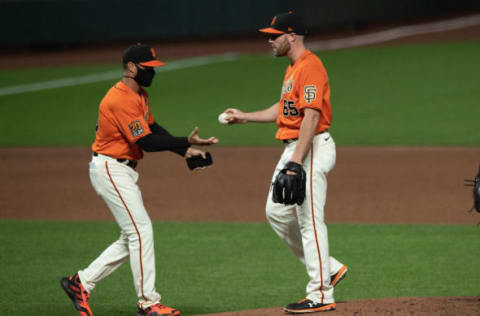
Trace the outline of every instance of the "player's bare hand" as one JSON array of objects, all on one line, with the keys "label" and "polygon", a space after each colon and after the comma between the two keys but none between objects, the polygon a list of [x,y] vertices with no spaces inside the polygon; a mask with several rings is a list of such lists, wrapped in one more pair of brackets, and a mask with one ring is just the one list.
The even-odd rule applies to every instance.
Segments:
[{"label": "player's bare hand", "polygon": [[202,158],[206,159],[206,157],[205,152],[202,151],[198,149],[191,147],[189,147],[184,157],[187,158],[191,158],[192,156],[196,156],[201,155],[202,157]]},{"label": "player's bare hand", "polygon": [[[209,158],[211,159],[208,153],[198,149],[190,147],[187,151],[185,155],[186,161],[187,159],[187,164],[190,169],[191,170],[196,172],[201,170],[206,169],[211,167],[211,161],[210,159],[210,164],[208,164]],[[189,158],[196,157],[200,156],[204,159],[203,163],[200,164],[192,162],[189,162]]]},{"label": "player's bare hand", "polygon": [[225,118],[228,122],[229,126],[231,124],[243,124],[248,122],[246,118],[246,117],[245,113],[237,109],[233,108],[229,108],[225,110],[224,113],[227,113],[227,117]]},{"label": "player's bare hand", "polygon": [[195,128],[188,137],[188,141],[190,144],[197,145],[212,145],[218,143],[218,139],[215,137],[213,137],[213,136],[207,139],[203,139],[198,136],[199,127],[195,127]]}]

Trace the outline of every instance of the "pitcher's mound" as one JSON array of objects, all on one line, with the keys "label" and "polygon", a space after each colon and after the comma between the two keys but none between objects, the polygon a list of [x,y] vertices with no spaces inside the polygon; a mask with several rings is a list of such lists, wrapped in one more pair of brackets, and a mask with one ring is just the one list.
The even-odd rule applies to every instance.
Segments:
[{"label": "pitcher's mound", "polygon": [[[390,315],[394,316],[403,315],[446,315],[444,316],[457,315],[468,316],[480,315],[480,297],[435,297],[431,298],[423,297],[393,298],[360,300],[337,302],[337,307],[336,311],[323,312],[308,314],[306,315],[315,315],[319,314],[327,316],[344,315],[354,316],[371,315]],[[207,314],[210,316],[265,316],[290,315],[283,312],[282,308],[276,306],[275,308],[248,310],[214,314]]]}]

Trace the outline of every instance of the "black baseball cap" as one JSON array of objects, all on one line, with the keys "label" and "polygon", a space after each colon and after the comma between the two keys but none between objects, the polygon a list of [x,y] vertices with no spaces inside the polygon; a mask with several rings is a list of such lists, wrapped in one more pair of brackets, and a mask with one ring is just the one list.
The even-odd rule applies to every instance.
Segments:
[{"label": "black baseball cap", "polygon": [[300,17],[296,15],[291,11],[287,13],[281,13],[274,16],[271,23],[270,27],[260,29],[259,31],[264,33],[275,34],[295,33],[299,35],[306,35],[307,31],[303,22]]},{"label": "black baseball cap", "polygon": [[136,45],[132,45],[127,48],[124,52],[123,57],[123,63],[125,66],[128,62],[132,62],[139,65],[150,67],[157,67],[165,65],[165,63],[156,59],[156,54],[154,49],[150,46],[146,44],[137,43]]}]

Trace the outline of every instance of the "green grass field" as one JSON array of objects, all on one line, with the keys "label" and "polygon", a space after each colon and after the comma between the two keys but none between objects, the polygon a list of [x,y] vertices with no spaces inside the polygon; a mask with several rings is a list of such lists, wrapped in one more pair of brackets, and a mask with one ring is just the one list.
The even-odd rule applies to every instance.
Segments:
[{"label": "green grass field", "polygon": [[[303,296],[307,279],[305,269],[276,236],[267,224],[217,223],[154,223],[156,250],[157,286],[163,297],[164,302],[180,309],[183,315],[189,315],[256,308],[279,306]],[[367,298],[406,296],[475,296],[480,292],[480,277],[477,272],[480,243],[480,231],[478,227],[423,225],[345,225],[329,224],[329,235],[332,255],[349,265],[350,273],[336,290],[337,301]],[[0,315],[17,315],[20,301],[22,310],[35,310],[35,315],[71,315],[75,313],[68,298],[62,292],[58,282],[61,277],[87,266],[104,248],[119,236],[116,224],[92,222],[56,222],[0,220],[0,251],[2,255],[0,281],[3,285],[0,307]],[[126,263],[98,285],[90,298],[94,313],[100,315],[133,315],[136,302],[129,264]]]},{"label": "green grass field", "polygon": [[[480,97],[480,72],[474,70],[480,68],[480,42],[442,43],[413,46],[372,47],[319,53],[330,75],[334,116],[332,131],[338,145],[479,145],[480,137],[477,128],[480,111],[478,104]],[[255,56],[241,56],[238,60],[211,65],[159,73],[149,91],[155,119],[177,135],[187,135],[196,124],[201,127],[201,136],[217,135],[223,145],[273,145],[274,124],[256,124],[226,127],[218,124],[217,117],[227,106],[234,106],[248,111],[265,108],[278,101],[286,59],[255,54]],[[116,80],[0,97],[0,146],[39,146],[88,145],[93,141],[99,101]],[[95,73],[119,69],[120,65],[103,65],[0,71],[0,87]]]}]

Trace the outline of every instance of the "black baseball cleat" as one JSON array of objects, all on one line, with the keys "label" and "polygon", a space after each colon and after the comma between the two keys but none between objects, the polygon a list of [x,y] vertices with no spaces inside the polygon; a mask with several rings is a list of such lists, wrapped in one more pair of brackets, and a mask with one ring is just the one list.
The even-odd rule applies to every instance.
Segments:
[{"label": "black baseball cleat", "polygon": [[284,307],[284,312],[296,314],[309,313],[327,311],[332,311],[336,309],[336,303],[332,303],[326,304],[316,303],[306,298],[304,299],[294,303],[289,304]]},{"label": "black baseball cleat", "polygon": [[339,271],[335,274],[331,276],[331,280],[330,285],[335,287],[338,283],[344,279],[348,271],[348,269],[346,265],[343,265]]},{"label": "black baseball cleat", "polygon": [[73,302],[74,306],[78,312],[80,316],[94,316],[91,310],[88,302],[89,298],[89,294],[83,287],[77,274],[72,275],[74,276],[66,277],[61,279],[60,283],[63,289]]}]

